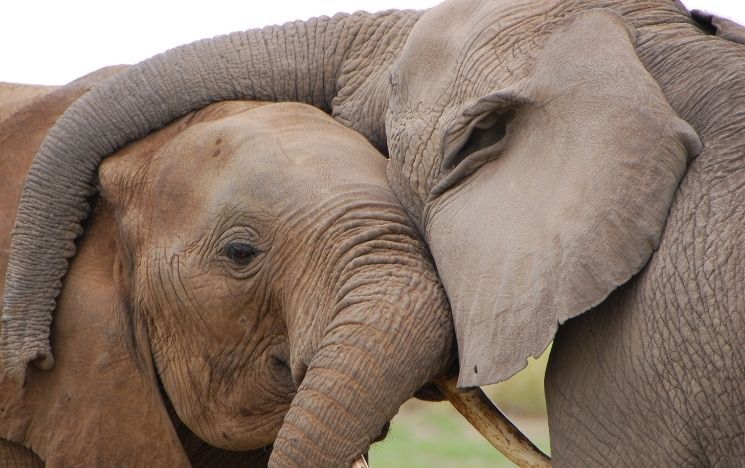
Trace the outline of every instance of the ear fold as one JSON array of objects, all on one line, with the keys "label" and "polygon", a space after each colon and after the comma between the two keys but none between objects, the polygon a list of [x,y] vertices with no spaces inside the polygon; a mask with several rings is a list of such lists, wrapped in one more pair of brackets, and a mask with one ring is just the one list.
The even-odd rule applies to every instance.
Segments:
[{"label": "ear fold", "polygon": [[691,15],[694,20],[708,30],[713,32],[717,36],[730,41],[741,44],[745,44],[745,27],[731,20],[703,11],[695,9],[691,11]]},{"label": "ear fold", "polygon": [[[546,41],[527,80],[509,93],[523,96],[504,135],[498,155],[480,164],[470,177],[445,194],[427,212],[427,238],[452,305],[460,356],[459,386],[483,385],[504,380],[525,366],[527,356],[538,356],[553,338],[558,324],[591,308],[642,268],[659,242],[672,199],[688,161],[702,149],[695,132],[674,113],[636,55],[631,32],[620,17],[598,10],[573,16]],[[497,114],[503,115],[503,91],[482,98],[471,107],[483,113],[496,101]]]}]

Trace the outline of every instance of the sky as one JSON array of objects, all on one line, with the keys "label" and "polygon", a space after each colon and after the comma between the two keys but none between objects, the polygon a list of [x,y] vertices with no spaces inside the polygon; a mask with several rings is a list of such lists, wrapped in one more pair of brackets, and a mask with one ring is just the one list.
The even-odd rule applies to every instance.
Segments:
[{"label": "sky", "polygon": [[[206,37],[309,17],[361,10],[377,11],[393,8],[423,9],[437,4],[441,0],[241,0],[185,0],[177,2],[172,0],[131,0],[113,3],[103,0],[5,0],[0,19],[0,81],[41,84],[63,84],[104,66],[135,63],[175,46]],[[745,24],[745,3],[741,0],[682,0],[689,9],[703,9]]]}]

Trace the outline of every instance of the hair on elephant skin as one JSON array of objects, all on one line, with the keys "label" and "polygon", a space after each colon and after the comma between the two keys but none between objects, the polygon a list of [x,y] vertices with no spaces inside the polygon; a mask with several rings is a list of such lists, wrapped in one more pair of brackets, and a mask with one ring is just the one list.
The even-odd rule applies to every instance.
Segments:
[{"label": "hair on elephant skin", "polygon": [[[29,211],[21,217],[9,260],[14,274],[6,278],[6,324],[27,316],[36,334],[11,327],[2,335],[3,360],[16,380],[22,380],[30,360],[45,368],[53,363],[46,334],[57,281],[64,273],[101,157],[205,103],[236,97],[303,101],[325,109],[388,153],[387,181],[429,245],[453,310],[461,386],[481,385],[508,378],[548,344],[561,324],[580,316],[562,328],[554,347],[547,383],[553,457],[556,465],[661,465],[734,464],[745,455],[741,412],[744,402],[741,244],[744,189],[742,164],[745,61],[741,26],[703,13],[692,15],[675,0],[449,0],[429,10],[339,15],[242,32],[184,45],[128,69],[74,104],[52,129],[41,148],[21,205],[70,201],[42,220]],[[48,170],[62,159],[78,169],[73,175]],[[52,245],[48,233],[54,233],[54,246],[39,256],[39,244]],[[279,439],[280,451],[299,445]],[[43,271],[49,281],[28,284]]]},{"label": "hair on elephant skin", "polygon": [[[386,159],[364,139],[317,109],[304,105],[233,101],[212,105],[120,150],[99,168],[99,192],[57,302],[51,336],[57,363],[52,371],[32,370],[20,388],[7,372],[0,372],[0,462],[19,459],[56,465],[266,466],[271,458],[283,467],[290,462],[269,450],[278,434],[291,438],[300,431],[319,440],[318,454],[303,455],[312,466],[347,466],[381,436],[400,405],[420,388],[443,373],[450,366],[454,336],[447,302],[427,249],[388,186],[385,174]],[[71,102],[112,71],[105,70],[31,101],[0,124],[0,171],[9,183],[2,188],[3,218],[0,233],[0,271],[5,271],[12,220],[24,177],[44,133]],[[334,446],[322,446],[324,432],[330,432]]]}]

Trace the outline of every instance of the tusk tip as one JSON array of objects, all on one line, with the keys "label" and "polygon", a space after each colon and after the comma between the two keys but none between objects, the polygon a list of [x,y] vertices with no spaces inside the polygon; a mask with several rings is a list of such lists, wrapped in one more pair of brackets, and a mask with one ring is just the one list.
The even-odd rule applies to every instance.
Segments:
[{"label": "tusk tip", "polygon": [[353,461],[351,467],[354,468],[369,468],[368,464],[363,456],[359,456],[358,458]]}]

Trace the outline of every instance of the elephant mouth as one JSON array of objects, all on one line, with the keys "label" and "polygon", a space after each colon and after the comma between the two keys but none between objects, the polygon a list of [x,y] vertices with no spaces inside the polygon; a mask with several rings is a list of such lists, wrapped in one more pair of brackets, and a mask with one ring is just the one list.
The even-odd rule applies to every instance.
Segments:
[{"label": "elephant mouth", "polygon": [[439,402],[447,399],[439,389],[437,385],[433,383],[428,383],[420,388],[414,395],[414,397],[420,400],[432,402]]}]

